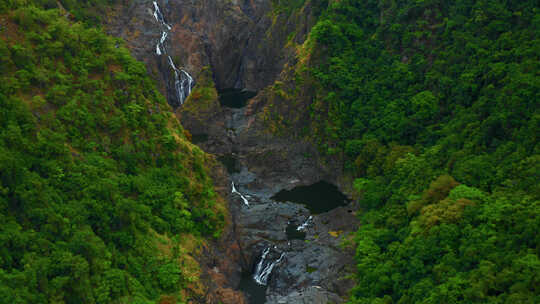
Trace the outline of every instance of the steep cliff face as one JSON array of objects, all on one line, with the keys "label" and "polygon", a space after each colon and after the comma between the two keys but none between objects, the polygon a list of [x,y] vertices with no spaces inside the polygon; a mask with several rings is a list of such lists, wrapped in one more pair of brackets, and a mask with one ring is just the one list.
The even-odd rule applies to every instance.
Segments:
[{"label": "steep cliff face", "polygon": [[[160,8],[166,23],[171,26],[165,45],[176,65],[184,69],[196,78],[204,66],[210,66],[218,89],[237,88],[257,91],[273,83],[293,49],[285,46],[292,39],[302,39],[312,23],[309,13],[292,19],[285,15],[279,16],[272,15],[272,5],[270,0],[244,0],[240,1],[210,0],[197,1],[177,0],[155,1]],[[145,62],[152,74],[159,79],[169,96],[173,95],[171,91],[171,74],[166,57],[156,55],[156,45],[163,36],[159,23],[154,16],[154,5],[152,1],[137,0],[114,7],[106,18],[108,31],[112,34],[123,38],[136,58]],[[293,31],[296,35],[290,36]]]},{"label": "steep cliff face", "polygon": [[[279,53],[278,46],[270,45],[270,41],[265,40],[265,33],[271,25],[271,21],[267,15],[270,10],[270,1],[266,0],[250,1],[171,1],[165,6],[171,20],[176,20],[173,26],[172,43],[175,47],[174,53],[190,68],[197,70],[206,65],[210,65],[215,76],[217,88],[246,88],[252,90],[257,90],[268,84],[279,71],[272,59]],[[261,54],[256,50],[259,48],[265,50],[266,54]]]},{"label": "steep cliff face", "polygon": [[[176,66],[190,73],[197,83],[186,103],[177,109],[177,115],[182,124],[193,136],[193,141],[206,151],[220,157],[236,159],[234,167],[242,172],[228,176],[221,174],[214,177],[220,183],[221,193],[230,197],[231,224],[220,241],[209,247],[201,264],[206,266],[208,294],[205,301],[209,303],[242,303],[242,298],[237,289],[241,272],[250,272],[261,258],[261,252],[278,240],[268,261],[279,259],[281,253],[288,252],[268,280],[267,301],[280,302],[290,296],[289,303],[300,303],[309,299],[303,296],[303,290],[311,285],[318,287],[306,293],[321,301],[325,299],[340,302],[350,286],[350,281],[333,284],[351,271],[345,265],[351,262],[352,253],[337,250],[341,237],[319,238],[319,234],[324,236],[333,230],[344,230],[343,238],[357,225],[349,207],[337,210],[347,227],[334,227],[335,223],[322,217],[315,219],[313,228],[306,235],[313,242],[309,244],[296,240],[288,243],[285,231],[289,220],[295,223],[308,218],[309,211],[294,204],[284,204],[274,207],[270,197],[279,190],[322,180],[337,181],[336,164],[325,164],[312,144],[276,136],[270,133],[264,120],[269,97],[275,92],[276,81],[289,79],[291,69],[296,65],[300,48],[316,19],[310,0],[297,10],[287,12],[276,10],[271,0],[246,0],[242,1],[208,0],[196,1],[170,0],[156,2],[166,24],[170,26],[163,44]],[[156,46],[163,37],[163,29],[155,15],[154,4],[150,1],[133,1],[126,5],[118,6],[109,14],[108,25],[110,33],[124,38],[135,56],[146,63],[147,67],[169,96],[169,102],[174,104],[173,76],[165,57],[156,53]],[[243,108],[230,108],[219,104],[218,91],[230,88],[260,92],[259,96],[253,99]],[[249,194],[252,207],[246,208],[238,195],[229,191],[231,180],[243,191]],[[322,264],[315,271],[311,264]]]},{"label": "steep cliff face", "polygon": [[[130,56],[128,50],[118,45],[118,40],[84,24],[71,22],[60,10],[44,9],[29,1],[0,3],[0,150],[0,273],[0,303],[159,303],[193,303],[188,299],[202,297],[204,291],[199,280],[201,264],[192,257],[200,257],[207,243],[218,235],[228,236],[228,232],[222,233],[226,214],[222,197],[215,194],[219,171],[213,158],[189,142],[189,138],[140,62]],[[235,293],[221,288],[223,295],[234,299]],[[227,303],[243,303],[232,299]]]}]

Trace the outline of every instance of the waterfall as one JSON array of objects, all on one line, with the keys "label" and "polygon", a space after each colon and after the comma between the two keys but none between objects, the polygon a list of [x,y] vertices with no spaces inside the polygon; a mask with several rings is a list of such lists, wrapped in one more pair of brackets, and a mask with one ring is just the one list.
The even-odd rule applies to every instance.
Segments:
[{"label": "waterfall", "polygon": [[153,15],[156,20],[157,21],[161,24],[165,26],[168,30],[171,30],[171,28],[165,21],[162,13],[157,2],[155,1],[153,1],[154,11]]},{"label": "waterfall", "polygon": [[168,62],[169,66],[173,71],[175,76],[174,87],[179,104],[182,105],[187,98],[191,93],[191,91],[194,85],[194,81],[192,77],[188,72],[183,69],[180,69],[176,67],[173,60],[170,55],[168,55],[165,43],[168,37],[169,31],[173,28],[167,24],[157,2],[153,1],[154,10],[153,15],[156,20],[160,25],[162,30],[162,34],[160,40],[157,42],[155,51],[156,51],[157,56],[167,55]]},{"label": "waterfall", "polygon": [[174,85],[178,100],[179,100],[181,105],[190,94],[193,86],[193,78],[185,70],[179,69],[176,67],[171,57],[168,56],[169,65],[174,72],[175,77],[175,81]]},{"label": "waterfall", "polygon": [[312,216],[308,216],[310,217],[301,225],[297,227],[297,231],[302,231],[306,230],[306,229],[310,223],[313,218]]},{"label": "waterfall", "polygon": [[[163,52],[161,51],[162,49],[165,50],[164,42],[166,41],[168,34],[168,32],[163,30],[162,35],[159,41],[156,45],[156,53],[158,56],[162,55]],[[167,27],[169,26],[165,23],[164,22],[160,23],[163,24],[167,26]],[[158,15],[156,14],[158,13],[154,12],[154,16]],[[158,6],[158,11],[156,12],[159,12],[159,8]],[[159,20],[158,18],[155,19]]]},{"label": "waterfall", "polygon": [[241,193],[237,191],[235,187],[234,182],[231,182],[232,186],[232,190],[231,193],[233,193],[234,195],[234,193],[239,195],[243,201],[246,206],[249,206],[249,202],[245,197],[245,196],[241,194]]},{"label": "waterfall", "polygon": [[281,253],[280,258],[272,262],[271,260],[267,260],[267,257],[270,251],[270,246],[262,252],[261,259],[257,265],[254,273],[253,278],[257,284],[262,285],[267,285],[268,279],[273,269],[276,265],[280,264],[286,253]]}]

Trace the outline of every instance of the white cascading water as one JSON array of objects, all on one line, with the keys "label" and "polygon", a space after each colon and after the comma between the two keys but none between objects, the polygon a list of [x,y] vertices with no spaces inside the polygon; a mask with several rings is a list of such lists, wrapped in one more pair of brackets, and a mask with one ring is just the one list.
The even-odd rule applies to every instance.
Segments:
[{"label": "white cascading water", "polygon": [[299,231],[305,231],[308,226],[312,220],[313,218],[314,217],[310,216],[309,217],[302,225],[298,226],[296,230]]},{"label": "white cascading water", "polygon": [[238,194],[240,196],[243,201],[245,205],[249,207],[249,202],[246,198],[246,197],[236,190],[234,183],[235,182],[231,182],[232,186],[232,190],[231,193],[236,194]]},{"label": "white cascading water", "polygon": [[257,284],[262,285],[267,285],[268,279],[274,267],[280,263],[284,257],[286,253],[281,253],[280,258],[274,261],[267,260],[267,257],[270,251],[270,246],[264,250],[262,254],[261,259],[257,265],[254,273],[253,278]]},{"label": "white cascading water", "polygon": [[178,69],[175,65],[173,60],[170,55],[167,54],[167,50],[165,46],[165,42],[167,39],[169,32],[172,28],[165,21],[162,13],[157,2],[153,1],[154,10],[153,15],[156,20],[160,25],[162,30],[162,35],[159,41],[156,45],[156,54],[159,56],[163,55],[167,55],[167,59],[170,67],[174,72],[175,78],[174,86],[176,94],[178,101],[181,106],[187,98],[191,93],[194,83],[192,76],[186,71],[182,69]]},{"label": "white cascading water", "polygon": [[163,13],[162,15],[160,8],[159,10],[159,6],[155,0],[154,2],[154,18],[156,18],[157,22],[158,22],[164,25],[169,31],[171,30],[171,26],[166,23],[164,18],[163,17]]}]

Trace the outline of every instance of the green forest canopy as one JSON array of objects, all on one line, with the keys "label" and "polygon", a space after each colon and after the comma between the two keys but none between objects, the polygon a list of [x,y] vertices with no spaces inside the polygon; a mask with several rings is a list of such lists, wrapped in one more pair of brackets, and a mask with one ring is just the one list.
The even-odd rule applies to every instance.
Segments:
[{"label": "green forest canopy", "polygon": [[[299,47],[298,64],[293,67],[289,84],[277,83],[272,89],[270,124],[276,121],[292,129],[299,120],[308,117],[309,127],[293,129],[297,136],[313,141],[328,158],[340,158],[344,164],[344,174],[353,177],[361,209],[359,230],[355,237],[357,271],[350,303],[540,303],[540,149],[538,144],[540,77],[539,9],[536,1],[424,0],[273,1],[277,13],[291,14],[311,4],[319,17],[305,44]],[[192,279],[180,262],[185,253],[181,246],[183,235],[218,236],[224,220],[207,171],[208,161],[204,153],[187,142],[183,132],[141,64],[133,60],[121,43],[84,24],[69,22],[56,10],[42,10],[56,7],[56,1],[7,0],[0,3],[0,107],[0,302],[12,303],[153,303],[163,295],[177,297]],[[107,1],[61,1],[64,7],[87,24],[96,24]],[[284,108],[294,112],[281,117]]]},{"label": "green forest canopy", "polygon": [[0,134],[0,303],[154,303],[164,296],[182,301],[181,292],[196,279],[186,265],[188,252],[182,245],[186,239],[218,237],[225,218],[208,173],[209,159],[201,150],[188,142],[181,126],[147,74],[143,64],[134,60],[121,42],[83,24],[70,22],[57,9],[45,10],[18,0],[0,8]]}]

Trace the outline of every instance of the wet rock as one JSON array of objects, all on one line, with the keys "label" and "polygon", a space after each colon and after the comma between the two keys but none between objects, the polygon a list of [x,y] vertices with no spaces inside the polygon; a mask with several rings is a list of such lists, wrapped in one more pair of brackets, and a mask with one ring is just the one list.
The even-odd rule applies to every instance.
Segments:
[{"label": "wet rock", "polygon": [[295,291],[285,296],[271,297],[268,298],[267,304],[317,304],[338,303],[342,303],[344,302],[342,298],[335,294],[327,291],[319,286],[312,286],[299,291]]},{"label": "wet rock", "polygon": [[[221,89],[232,88],[240,88],[252,91],[257,91],[269,85],[277,78],[286,60],[286,53],[293,54],[293,47],[286,48],[287,36],[296,29],[296,22],[289,22],[285,16],[277,19],[277,24],[272,22],[272,17],[270,13],[272,9],[271,0],[232,1],[222,0],[203,0],[199,1],[183,0],[158,1],[166,23],[172,27],[168,34],[166,45],[178,68],[184,69],[192,75],[198,75],[203,67],[210,66],[214,75],[217,87]],[[161,32],[158,23],[153,16],[152,2],[141,0],[135,0],[118,5],[109,12],[107,27],[109,33],[123,38],[136,58],[145,62],[150,72],[154,74],[162,84],[168,84],[170,76],[163,59],[156,55],[156,44],[161,38]]]},{"label": "wet rock", "polygon": [[[247,207],[240,196],[231,192],[231,178],[222,166],[217,165],[212,172],[220,196],[227,199],[229,212],[226,227],[221,239],[210,243],[200,259],[204,281],[208,287],[205,303],[245,303],[245,299],[235,289],[239,284],[242,272],[252,271],[265,248],[273,248],[268,258],[275,260],[286,253],[281,262],[276,265],[268,279],[267,296],[268,303],[340,303],[351,285],[350,281],[343,280],[351,271],[353,252],[340,247],[341,242],[358,226],[349,206],[315,216],[307,229],[305,240],[288,240],[285,230],[289,222],[302,223],[310,216],[309,211],[303,205],[274,202],[269,198],[280,190],[324,180],[337,183],[341,166],[340,162],[324,161],[313,144],[293,138],[277,137],[269,134],[260,115],[265,105],[264,94],[259,94],[245,108],[233,109],[220,106],[217,99],[210,101],[207,111],[197,111],[179,114],[183,126],[193,134],[204,134],[205,138],[200,146],[207,152],[217,155],[235,155],[240,171],[231,176],[238,189],[251,203]],[[299,15],[270,17],[271,0],[230,1],[226,0],[158,0],[165,19],[171,27],[166,46],[175,64],[197,78],[206,66],[210,67],[217,89],[240,88],[258,91],[274,82],[286,62],[291,62],[295,47],[285,47],[289,34],[295,32],[294,42],[301,43],[314,22],[309,5]],[[170,94],[170,83],[174,76],[171,72],[164,56],[156,56],[155,47],[162,34],[160,27],[152,15],[152,3],[145,0],[126,1],[111,11],[107,26],[109,33],[123,38],[134,56],[145,63],[149,71],[161,84],[162,92]]]},{"label": "wet rock", "polygon": [[[339,207],[329,212],[313,216],[306,228],[306,240],[288,240],[285,230],[289,223],[295,223],[299,226],[306,222],[310,216],[309,212],[303,205],[291,203],[278,203],[271,200],[269,191],[258,191],[256,187],[250,188],[248,184],[256,182],[259,177],[251,173],[251,183],[243,184],[237,180],[239,191],[250,198],[250,207],[244,207],[239,199],[234,199],[236,208],[234,209],[238,241],[243,249],[248,266],[247,271],[252,270],[260,260],[262,252],[271,247],[267,257],[268,261],[274,261],[280,258],[281,253],[285,253],[283,259],[274,267],[268,280],[266,293],[269,301],[292,301],[289,303],[317,303],[312,301],[324,300],[326,295],[334,300],[347,295],[348,290],[352,287],[353,282],[346,278],[353,270],[354,263],[353,259],[354,253],[353,249],[342,248],[341,243],[348,238],[358,225],[354,212],[349,212],[353,206]],[[303,293],[297,293],[311,286],[319,286],[326,292],[302,298]],[[242,173],[234,176],[241,177]]]},{"label": "wet rock", "polygon": [[216,289],[214,293],[209,295],[206,299],[207,303],[211,303],[232,304],[247,304],[246,300],[242,293],[238,291],[231,288],[220,288]]}]

